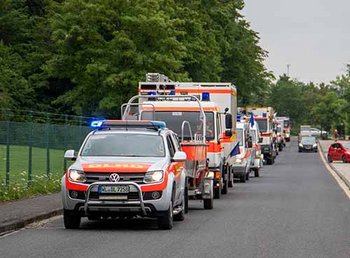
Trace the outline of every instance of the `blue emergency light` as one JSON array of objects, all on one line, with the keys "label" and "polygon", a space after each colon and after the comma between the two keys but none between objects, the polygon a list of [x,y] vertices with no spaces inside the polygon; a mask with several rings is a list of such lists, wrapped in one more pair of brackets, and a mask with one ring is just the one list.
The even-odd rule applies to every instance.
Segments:
[{"label": "blue emergency light", "polygon": [[162,121],[151,121],[152,125],[157,128],[159,129],[166,128],[166,123]]},{"label": "blue emergency light", "polygon": [[176,91],[175,90],[171,90],[170,93],[170,95],[176,95]]},{"label": "blue emergency light", "polygon": [[262,115],[263,117],[267,117],[267,113],[264,112]]},{"label": "blue emergency light", "polygon": [[210,93],[208,92],[202,92],[202,101],[210,101]]},{"label": "blue emergency light", "polygon": [[97,121],[92,121],[90,125],[91,127],[96,128],[100,128],[102,125],[104,120],[95,120]]},{"label": "blue emergency light", "polygon": [[241,122],[241,113],[237,113],[237,122]]}]

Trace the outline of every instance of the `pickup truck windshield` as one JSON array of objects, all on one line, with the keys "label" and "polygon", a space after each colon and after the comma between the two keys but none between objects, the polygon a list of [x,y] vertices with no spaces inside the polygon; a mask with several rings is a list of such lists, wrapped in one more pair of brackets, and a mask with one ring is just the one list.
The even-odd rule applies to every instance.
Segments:
[{"label": "pickup truck windshield", "polygon": [[[166,124],[166,126],[178,134],[179,137],[181,137],[181,129],[183,121],[187,121],[190,123],[193,135],[197,133],[198,134],[202,134],[202,122],[199,118],[199,112],[177,111],[155,111],[155,117],[153,118],[153,111],[143,111],[141,115],[141,120],[153,120],[164,121]],[[205,112],[206,118],[206,140],[213,140],[215,136],[214,125],[214,114],[211,112]],[[187,125],[184,131],[184,138],[189,140],[190,134]]]},{"label": "pickup truck windshield", "polygon": [[117,134],[95,134],[90,136],[84,145],[81,152],[81,156],[119,156],[142,157],[165,157],[165,148],[162,136],[155,135],[123,133],[119,133]]}]

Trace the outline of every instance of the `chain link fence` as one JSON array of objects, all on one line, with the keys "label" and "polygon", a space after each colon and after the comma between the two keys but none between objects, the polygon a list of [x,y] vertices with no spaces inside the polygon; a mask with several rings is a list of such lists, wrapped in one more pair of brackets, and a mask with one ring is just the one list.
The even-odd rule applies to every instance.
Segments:
[{"label": "chain link fence", "polygon": [[[70,149],[78,150],[85,137],[91,130],[89,125],[93,118],[58,114],[26,111],[0,110],[0,182],[4,182],[8,186],[13,183],[25,183],[29,186],[32,181],[34,176],[44,176],[49,178],[54,175],[62,175],[66,169],[67,164],[63,157],[65,150]],[[23,181],[25,177],[26,182]]]}]

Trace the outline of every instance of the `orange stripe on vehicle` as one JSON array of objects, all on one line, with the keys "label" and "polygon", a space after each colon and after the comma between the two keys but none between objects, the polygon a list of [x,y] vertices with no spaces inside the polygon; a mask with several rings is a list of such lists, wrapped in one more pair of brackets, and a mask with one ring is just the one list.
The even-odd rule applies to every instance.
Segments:
[{"label": "orange stripe on vehicle", "polygon": [[118,163],[95,163],[93,164],[83,164],[82,166],[84,171],[87,172],[123,172],[127,173],[138,172],[146,172],[151,165],[149,164],[138,164]]},{"label": "orange stripe on vehicle", "polygon": [[208,152],[221,152],[222,148],[222,147],[219,143],[215,142],[209,142]]}]

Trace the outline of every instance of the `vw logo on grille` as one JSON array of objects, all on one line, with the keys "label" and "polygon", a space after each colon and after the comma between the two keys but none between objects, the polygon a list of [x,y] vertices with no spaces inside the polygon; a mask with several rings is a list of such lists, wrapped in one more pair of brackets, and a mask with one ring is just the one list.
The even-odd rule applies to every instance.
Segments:
[{"label": "vw logo on grille", "polygon": [[120,181],[120,177],[119,174],[115,173],[114,173],[109,176],[109,180],[112,182],[119,182]]}]

